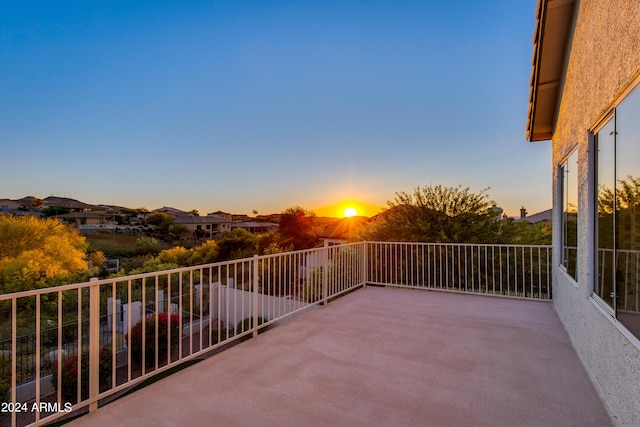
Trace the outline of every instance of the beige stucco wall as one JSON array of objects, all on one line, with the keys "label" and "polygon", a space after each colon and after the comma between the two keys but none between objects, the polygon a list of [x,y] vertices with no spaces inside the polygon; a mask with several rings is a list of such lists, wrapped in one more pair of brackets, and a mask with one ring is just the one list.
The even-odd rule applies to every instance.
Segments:
[{"label": "beige stucco wall", "polygon": [[[557,124],[553,135],[554,205],[554,249],[558,248],[560,240],[560,213],[561,196],[558,191],[558,165],[577,145],[579,152],[579,204],[578,279],[577,284],[556,266],[554,270],[554,304],[578,353],[612,417],[613,422],[618,425],[640,425],[640,341],[626,336],[620,325],[590,298],[592,277],[589,233],[593,219],[589,203],[589,132],[606,113],[620,100],[621,95],[636,82],[640,71],[640,0],[583,0],[577,2],[575,29],[564,82]],[[554,266],[558,265],[560,252],[555,249]]]}]

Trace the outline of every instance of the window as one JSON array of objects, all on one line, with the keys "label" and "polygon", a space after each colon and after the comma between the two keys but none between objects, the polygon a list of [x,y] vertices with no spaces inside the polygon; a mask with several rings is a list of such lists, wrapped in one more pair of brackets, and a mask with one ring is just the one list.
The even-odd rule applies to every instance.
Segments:
[{"label": "window", "polygon": [[595,272],[594,293],[608,305],[613,315],[635,335],[640,338],[640,140],[640,89],[636,88],[616,107],[595,134],[595,208]]},{"label": "window", "polygon": [[560,167],[561,179],[562,209],[562,222],[561,220],[562,237],[561,264],[569,275],[577,281],[577,229],[578,207],[578,152],[576,148]]}]

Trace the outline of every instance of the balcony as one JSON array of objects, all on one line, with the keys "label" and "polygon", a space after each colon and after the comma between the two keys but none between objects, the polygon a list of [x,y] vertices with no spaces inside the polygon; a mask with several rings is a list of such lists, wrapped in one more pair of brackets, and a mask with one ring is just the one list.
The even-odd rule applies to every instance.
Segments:
[{"label": "balcony", "polygon": [[[7,425],[43,424],[87,410],[91,413],[74,420],[72,425],[204,424],[214,421],[227,425],[562,425],[608,425],[609,419],[551,305],[550,247],[368,242],[247,259],[2,296],[4,315],[10,314],[12,354],[19,354],[17,327],[28,323],[25,310],[34,310],[33,358],[11,358],[10,375],[13,407],[26,399],[27,388],[34,391],[26,412],[2,414]],[[61,378],[64,361],[79,348],[87,352],[87,370],[77,369],[71,400],[51,388],[51,375]],[[197,363],[112,402],[107,402],[161,373],[167,373],[193,361]],[[146,337],[137,353],[129,339],[139,325]],[[85,320],[71,325],[75,333],[66,331],[70,311]],[[55,338],[44,334],[43,319],[55,324]],[[181,337],[172,343],[171,334],[162,335],[163,328],[179,330]],[[100,346],[115,363],[101,364]],[[18,379],[32,376],[31,381],[19,385]],[[164,312],[167,325],[159,320]]]}]

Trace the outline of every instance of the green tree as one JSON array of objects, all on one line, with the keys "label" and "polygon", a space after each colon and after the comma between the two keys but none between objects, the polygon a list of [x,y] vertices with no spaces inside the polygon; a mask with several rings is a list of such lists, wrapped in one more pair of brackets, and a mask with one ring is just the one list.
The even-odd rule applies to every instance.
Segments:
[{"label": "green tree", "polygon": [[196,265],[210,263],[217,261],[219,257],[220,248],[216,242],[212,240],[208,240],[198,247],[192,249],[189,256],[187,260],[188,265]]},{"label": "green tree", "polygon": [[161,252],[163,248],[160,242],[156,239],[152,237],[148,237],[144,236],[137,239],[135,243],[135,252],[140,255],[150,254],[155,255]]},{"label": "green tree", "polygon": [[219,249],[219,260],[226,260],[242,258],[253,256],[256,252],[256,235],[241,228],[237,228],[232,231],[224,234],[222,236],[217,242]]},{"label": "green tree", "polygon": [[170,237],[177,239],[181,238],[180,237],[189,233],[189,230],[187,226],[183,224],[177,224],[173,222],[169,225],[168,229],[168,233]]},{"label": "green tree", "polygon": [[176,224],[174,218],[167,214],[160,212],[154,212],[147,217],[146,222],[147,224],[156,226],[156,235],[160,238],[169,243],[181,238],[183,236],[188,233],[188,228],[182,224]]},{"label": "green tree", "polygon": [[499,234],[497,243],[512,244],[539,245],[551,245],[552,241],[552,230],[550,224],[542,222],[531,224],[527,221],[515,221],[511,218],[501,220]]},{"label": "green tree", "polygon": [[162,261],[157,257],[150,257],[146,259],[141,267],[130,270],[127,274],[132,275],[167,270],[176,269],[180,267],[179,265],[174,263],[168,262],[166,263]]},{"label": "green tree", "polygon": [[281,246],[287,246],[292,245],[294,250],[306,249],[314,247],[318,241],[321,229],[314,220],[316,217],[315,213],[299,206],[294,206],[283,211],[280,217],[279,232],[281,238],[280,243]]},{"label": "green tree", "polygon": [[461,243],[498,243],[500,236],[501,222],[498,218],[498,213],[491,209],[492,205],[485,190],[475,194],[468,188],[432,185],[425,187],[416,187],[412,193],[402,192],[396,193],[396,199],[388,202],[389,208],[378,216],[371,224],[366,237],[370,240],[391,241],[409,241],[442,243],[446,242]]},{"label": "green tree", "polygon": [[163,222],[167,222],[168,221],[173,222],[173,218],[169,215],[163,212],[155,212],[149,215],[148,215],[146,219],[146,223],[150,225],[160,226]]},{"label": "green tree", "polygon": [[143,215],[144,219],[150,213],[146,208],[142,207],[134,209],[126,208],[121,208],[120,214],[117,218],[120,223],[131,223],[133,219],[138,217],[138,215]]},{"label": "green tree", "polygon": [[278,240],[278,236],[274,233],[261,233],[256,236],[256,251],[258,255],[264,255],[280,253],[293,249],[293,246],[286,248],[281,246]]},{"label": "green tree", "polygon": [[70,213],[70,209],[66,207],[60,206],[49,206],[51,207],[44,208],[39,211],[46,217],[50,217],[54,216],[67,214]]},{"label": "green tree", "polygon": [[[628,175],[626,179],[617,180],[615,189],[607,187],[601,186],[598,192],[598,226],[600,247],[604,247],[613,248],[614,227],[617,231],[616,236],[616,243],[618,248],[631,249],[636,249],[638,246],[636,239],[635,227],[636,221],[636,213],[640,204],[640,178]],[[615,211],[615,226],[614,223],[614,209]]]}]

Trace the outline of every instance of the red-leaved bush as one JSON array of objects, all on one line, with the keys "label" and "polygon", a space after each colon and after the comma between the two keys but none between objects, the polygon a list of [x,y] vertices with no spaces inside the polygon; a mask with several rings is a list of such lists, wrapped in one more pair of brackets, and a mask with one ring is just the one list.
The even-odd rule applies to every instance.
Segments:
[{"label": "red-leaved bush", "polygon": [[[166,313],[162,313],[157,316],[158,323],[157,338],[158,345],[156,349],[156,316],[151,317],[144,320],[144,358],[146,366],[152,366],[155,362],[155,354],[158,353],[158,363],[161,364],[167,360],[171,350],[177,346],[180,335],[179,324],[180,318],[178,314],[174,314],[170,316]],[[131,328],[131,337],[125,336],[125,338],[129,344],[129,348],[132,360],[138,363],[142,363],[143,331],[143,321],[141,321]],[[171,328],[169,341],[169,323]]]},{"label": "red-leaved bush", "polygon": [[[61,394],[63,399],[74,404],[77,403],[78,377],[78,354],[73,354],[63,360],[61,370]],[[99,358],[99,388],[101,392],[109,389],[109,382],[112,372],[112,352],[111,347],[105,346],[100,349]],[[89,351],[84,351],[81,356],[81,400],[89,398]],[[52,383],[54,388],[58,389],[58,362],[56,361],[51,365],[52,375]]]}]

